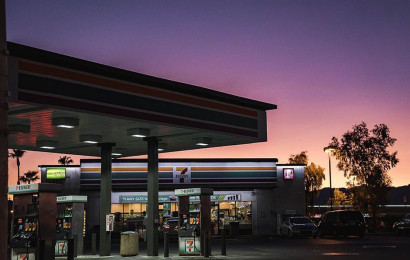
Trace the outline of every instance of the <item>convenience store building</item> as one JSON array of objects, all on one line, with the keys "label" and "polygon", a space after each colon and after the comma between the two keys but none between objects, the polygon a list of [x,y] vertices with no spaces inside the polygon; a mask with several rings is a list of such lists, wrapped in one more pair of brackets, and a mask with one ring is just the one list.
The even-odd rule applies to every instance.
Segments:
[{"label": "convenience store building", "polygon": [[[165,214],[175,214],[178,210],[177,197],[173,194],[176,188],[211,187],[215,190],[211,200],[212,234],[218,234],[223,229],[232,234],[275,235],[278,231],[278,227],[285,216],[296,214],[305,214],[304,195],[304,165],[296,165],[278,164],[276,158],[266,158],[262,159],[159,159],[159,212],[161,216]],[[147,161],[143,159],[118,159],[112,161],[112,178],[111,213],[115,215],[115,231],[133,230],[137,228],[136,221],[146,214],[148,197],[146,192],[147,174]],[[63,184],[62,195],[85,195],[89,198],[86,207],[86,225],[87,233],[94,232],[99,224],[100,177],[101,167],[100,160],[94,159],[82,159],[80,165],[63,167],[54,165],[46,165],[40,166],[42,182],[57,182]],[[58,178],[48,176],[47,172],[53,172],[56,168],[65,173]],[[198,197],[191,197],[192,202],[200,201]]]}]

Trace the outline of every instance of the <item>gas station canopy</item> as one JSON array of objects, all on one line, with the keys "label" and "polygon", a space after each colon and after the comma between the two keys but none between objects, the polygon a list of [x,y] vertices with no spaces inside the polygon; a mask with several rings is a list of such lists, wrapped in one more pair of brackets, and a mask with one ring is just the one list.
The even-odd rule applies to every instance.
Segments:
[{"label": "gas station canopy", "polygon": [[155,136],[159,138],[159,152],[166,152],[196,149],[204,147],[214,147],[266,141],[266,110],[276,109],[276,105],[265,103],[182,83],[141,74],[58,54],[14,43],[8,42],[9,90],[9,148],[38,151],[94,156],[100,156],[101,149],[95,143],[115,143],[113,150],[113,157],[123,157],[147,154],[147,149],[142,137]]}]

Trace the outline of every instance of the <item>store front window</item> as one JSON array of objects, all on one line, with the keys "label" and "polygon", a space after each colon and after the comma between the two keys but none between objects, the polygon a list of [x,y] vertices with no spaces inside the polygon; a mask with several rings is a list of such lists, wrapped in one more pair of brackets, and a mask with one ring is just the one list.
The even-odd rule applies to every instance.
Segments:
[{"label": "store front window", "polygon": [[239,232],[242,234],[252,234],[252,207],[251,202],[245,202],[232,201],[228,202],[214,202],[211,211],[211,219],[212,223],[211,225],[211,229],[212,234],[221,234],[221,230],[224,229],[229,233],[232,233],[232,225],[239,229],[235,232]]},{"label": "store front window", "polygon": [[[114,231],[120,231],[118,232],[127,231],[133,231],[138,230],[142,228],[141,226],[146,215],[147,205],[146,203],[120,203],[116,204],[111,204],[111,213],[115,215],[115,220]],[[160,217],[160,224],[162,223],[163,217],[172,216],[177,216],[178,212],[178,207],[177,203],[174,202],[170,203],[160,203],[158,208]]]},{"label": "store front window", "polygon": [[[224,228],[228,235],[232,233],[248,234],[252,234],[252,202],[248,201],[239,201],[239,197],[235,200],[226,201],[227,196],[237,196],[235,195],[211,195],[211,233],[214,235],[220,234]],[[111,211],[115,216],[115,226],[114,230],[120,232],[129,230],[133,231],[141,229],[147,208],[147,203],[141,199],[141,202],[129,203],[120,203],[112,204]],[[165,217],[178,217],[178,203],[174,201],[166,200],[165,195],[164,198],[163,202],[160,202],[158,208],[159,209],[160,225]],[[192,197],[192,202],[199,202],[199,198]],[[137,200],[129,196],[133,201]],[[137,199],[143,196],[136,196]]]}]

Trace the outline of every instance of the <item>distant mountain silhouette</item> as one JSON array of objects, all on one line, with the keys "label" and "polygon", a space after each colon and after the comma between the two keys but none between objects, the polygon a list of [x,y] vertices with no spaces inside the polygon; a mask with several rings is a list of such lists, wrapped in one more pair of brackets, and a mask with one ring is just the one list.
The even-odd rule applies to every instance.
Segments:
[{"label": "distant mountain silhouette", "polygon": [[[410,206],[410,184],[406,186],[394,187],[392,187],[390,191],[389,198],[389,205],[403,205],[405,204],[403,200],[404,196],[407,196],[407,204],[409,204]],[[330,188],[323,188],[320,192],[318,197],[314,199],[314,204],[317,205],[326,205],[328,200],[329,200],[330,194]],[[339,188],[339,190],[344,192],[346,193],[350,192],[348,188]]]}]

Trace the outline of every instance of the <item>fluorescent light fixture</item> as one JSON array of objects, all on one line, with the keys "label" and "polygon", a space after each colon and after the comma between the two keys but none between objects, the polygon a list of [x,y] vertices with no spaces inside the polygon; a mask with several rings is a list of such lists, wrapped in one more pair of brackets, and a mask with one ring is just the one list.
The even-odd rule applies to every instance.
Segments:
[{"label": "fluorescent light fixture", "polygon": [[148,137],[150,134],[150,129],[144,128],[133,128],[131,129],[127,129],[127,135],[134,137],[141,138]]},{"label": "fluorescent light fixture", "polygon": [[208,137],[197,137],[199,138],[194,138],[194,141],[195,145],[200,146],[207,146],[211,144],[212,144],[212,139]]},{"label": "fluorescent light fixture", "polygon": [[57,118],[52,118],[52,125],[57,127],[64,128],[73,128],[79,125],[79,119],[75,118],[67,117],[61,117]]},{"label": "fluorescent light fixture", "polygon": [[100,135],[95,135],[89,134],[87,135],[80,135],[79,139],[81,140],[79,141],[85,143],[90,144],[96,144],[101,142],[102,140],[102,136]]},{"label": "fluorescent light fixture", "polygon": [[49,140],[37,140],[36,144],[38,148],[50,150],[55,149],[58,143],[57,141]]},{"label": "fluorescent light fixture", "polygon": [[112,151],[111,155],[114,156],[122,156],[126,151],[126,149],[120,148],[114,148]]},{"label": "fluorescent light fixture", "polygon": [[168,144],[166,143],[158,143],[158,151],[161,152],[165,150],[166,148],[167,150]]},{"label": "fluorescent light fixture", "polygon": [[30,133],[30,125],[17,124],[13,124],[8,126],[9,133],[16,133],[21,134],[26,133]]},{"label": "fluorescent light fixture", "polygon": [[62,128],[69,128],[70,129],[75,127],[71,125],[67,125],[61,124],[59,125],[57,125],[57,127]]}]

